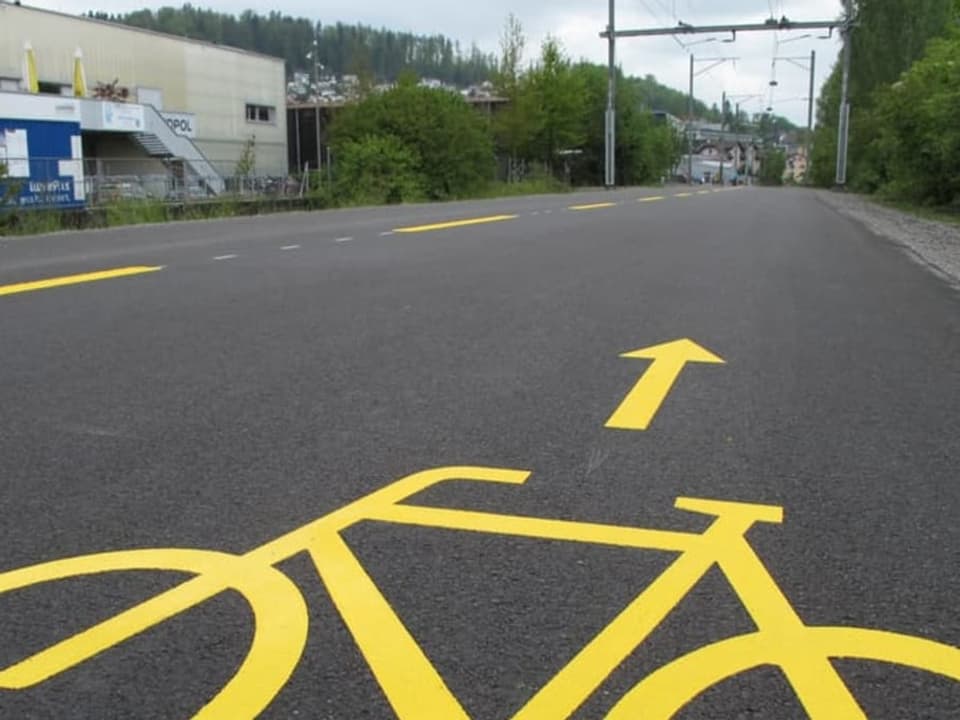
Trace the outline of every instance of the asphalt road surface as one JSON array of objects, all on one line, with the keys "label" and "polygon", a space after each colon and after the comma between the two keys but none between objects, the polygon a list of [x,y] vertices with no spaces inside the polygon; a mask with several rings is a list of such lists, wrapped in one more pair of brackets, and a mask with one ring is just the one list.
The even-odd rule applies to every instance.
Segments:
[{"label": "asphalt road surface", "polygon": [[801,190],[666,188],[175,224],[0,241],[0,718],[268,718],[473,720],[591,718],[960,718],[960,295],[942,279]]}]

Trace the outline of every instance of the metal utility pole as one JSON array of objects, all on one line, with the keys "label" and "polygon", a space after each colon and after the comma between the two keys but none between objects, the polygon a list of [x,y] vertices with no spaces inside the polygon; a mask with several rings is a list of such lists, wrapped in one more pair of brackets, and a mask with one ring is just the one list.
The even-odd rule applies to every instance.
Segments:
[{"label": "metal utility pole", "polygon": [[843,41],[844,39],[841,97],[838,134],[836,173],[835,183],[837,187],[842,188],[846,186],[850,110],[849,95],[849,79],[851,60],[852,6],[852,0],[844,0],[845,15],[842,30]]},{"label": "metal utility pole", "polygon": [[[795,22],[784,17],[779,20],[771,18],[762,23],[705,26],[696,26],[685,23],[679,23],[674,27],[655,28],[640,30],[616,30],[614,20],[615,0],[609,0],[609,22],[606,30],[599,35],[609,42],[609,54],[610,86],[608,90],[608,103],[606,113],[606,179],[608,186],[612,186],[614,175],[615,139],[614,135],[615,107],[615,39],[619,37],[644,37],[677,35],[732,33],[734,41],[738,32],[778,31],[824,29],[832,30],[842,25],[846,28],[846,35],[849,36],[851,8],[852,0],[844,0],[847,11],[847,20],[807,21]],[[692,176],[692,159],[690,129],[690,120],[692,120],[692,95],[693,57],[691,57],[691,89],[688,113],[688,171]],[[849,52],[846,56],[847,70],[849,65]]]},{"label": "metal utility pole", "polygon": [[692,136],[693,110],[694,74],[694,67],[695,59],[691,53],[689,60],[689,83],[688,106],[687,137],[688,161],[688,184],[693,184]]},{"label": "metal utility pole", "polygon": [[811,50],[810,63],[810,73],[808,103],[808,117],[805,155],[806,153],[806,165],[805,180],[809,181],[811,166],[813,116],[814,108],[815,76],[816,58],[816,54],[815,50]]},{"label": "metal utility pole", "polygon": [[726,114],[726,90],[722,92],[721,114],[720,140],[719,145],[720,156],[719,177],[719,183],[722,187],[724,183],[723,170],[724,172],[724,157],[725,153],[724,144],[724,133]]},{"label": "metal utility pole", "polygon": [[607,105],[605,117],[605,185],[607,189],[612,189],[616,184],[616,164],[615,159],[616,137],[616,62],[615,45],[616,41],[615,20],[615,0],[609,0],[608,43],[608,82]]},{"label": "metal utility pole", "polygon": [[[694,98],[694,80],[696,76],[704,73],[728,61],[736,61],[740,58],[730,57],[700,58],[698,61],[691,53],[690,58],[690,74],[688,98],[687,147],[688,145],[688,182],[693,184],[692,134]],[[694,73],[694,67],[696,62],[710,62],[713,63],[698,73]]]}]

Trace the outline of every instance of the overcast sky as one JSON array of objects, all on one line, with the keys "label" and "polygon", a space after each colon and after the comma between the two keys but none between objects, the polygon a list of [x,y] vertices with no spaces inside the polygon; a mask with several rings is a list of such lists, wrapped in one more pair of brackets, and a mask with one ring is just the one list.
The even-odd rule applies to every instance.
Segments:
[{"label": "overcast sky", "polygon": [[[606,44],[597,34],[607,25],[607,0],[485,0],[481,2],[460,2],[453,0],[282,0],[268,4],[262,0],[192,0],[195,6],[237,13],[247,8],[263,13],[275,10],[328,23],[356,22],[425,34],[442,33],[468,47],[473,41],[486,51],[496,52],[504,20],[511,11],[519,17],[528,35],[527,59],[535,54],[541,40],[548,34],[558,37],[571,57],[606,63]],[[811,50],[817,50],[816,83],[818,90],[836,60],[839,44],[836,33],[829,41],[812,36],[787,42],[802,33],[751,33],[738,36],[736,43],[722,43],[724,36],[685,49],[670,37],[621,40],[618,44],[618,60],[628,74],[652,74],[665,84],[687,91],[690,51],[696,58],[739,57],[708,71],[709,62],[697,63],[696,97],[718,105],[724,89],[730,95],[763,95],[742,101],[744,110],[760,112],[768,105],[773,55],[786,57],[809,56]],[[675,25],[678,20],[693,24],[759,22],[773,14],[796,20],[834,19],[842,8],[839,0],[617,0],[617,26],[622,29]],[[800,67],[785,61],[776,62],[777,85],[773,98],[774,111],[804,126],[809,76]],[[23,0],[27,4],[72,13],[99,10],[113,13],[144,8],[143,0]],[[685,36],[685,43],[709,38]],[[183,4],[179,0],[150,6]]]}]

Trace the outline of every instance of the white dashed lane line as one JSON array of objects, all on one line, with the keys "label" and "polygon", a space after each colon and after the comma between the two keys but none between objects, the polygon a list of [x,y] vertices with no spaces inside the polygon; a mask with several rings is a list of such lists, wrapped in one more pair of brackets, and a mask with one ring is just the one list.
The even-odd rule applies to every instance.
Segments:
[{"label": "white dashed lane line", "polygon": [[[545,209],[530,211],[530,216],[551,215],[556,210],[560,212],[575,210],[602,209],[615,207],[620,203],[597,203],[590,205],[572,206],[563,208]],[[685,198],[700,195],[711,194],[710,190],[703,190],[696,192],[687,192],[675,193],[673,197]],[[665,196],[649,196],[636,199],[639,203],[647,203],[665,199]],[[235,259],[240,256],[236,254],[225,254],[211,258],[215,261],[223,261]],[[355,241],[354,236],[345,236],[333,239],[333,243],[343,244]],[[292,244],[279,247],[280,251],[291,251],[301,249],[303,245],[297,244]],[[379,237],[387,237],[396,234],[393,230],[379,232]],[[714,193],[741,188],[724,188],[711,190]]]}]

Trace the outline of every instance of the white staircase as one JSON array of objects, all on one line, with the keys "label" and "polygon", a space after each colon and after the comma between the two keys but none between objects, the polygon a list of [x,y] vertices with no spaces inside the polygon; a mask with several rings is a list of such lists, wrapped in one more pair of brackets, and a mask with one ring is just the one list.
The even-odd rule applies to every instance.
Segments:
[{"label": "white staircase", "polygon": [[134,135],[134,139],[150,156],[181,159],[203,187],[212,194],[219,195],[225,191],[225,182],[215,168],[190,139],[177,134],[169,127],[160,114],[152,105],[144,105],[145,124],[144,132]]}]

